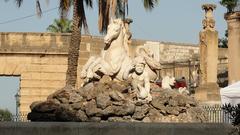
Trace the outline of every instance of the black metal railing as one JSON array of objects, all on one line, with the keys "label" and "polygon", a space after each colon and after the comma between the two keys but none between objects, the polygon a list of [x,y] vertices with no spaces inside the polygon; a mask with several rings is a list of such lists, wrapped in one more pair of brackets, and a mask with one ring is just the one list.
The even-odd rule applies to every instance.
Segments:
[{"label": "black metal railing", "polygon": [[29,122],[29,120],[27,120],[27,114],[19,114],[17,115],[13,115],[12,117],[12,121],[15,122]]},{"label": "black metal railing", "polygon": [[[208,119],[208,123],[230,123],[228,124],[232,123],[232,122],[230,118],[230,114],[225,112],[222,108],[222,106],[218,105],[215,105],[211,106],[203,106],[204,109],[206,113]],[[21,122],[29,122],[31,121],[27,120],[27,114],[20,114],[16,115],[12,115],[10,121],[9,119],[7,120],[2,119],[4,120],[1,120],[0,118],[0,122],[3,121]]]},{"label": "black metal railing", "polygon": [[0,118],[0,122],[7,122],[5,121],[12,122],[29,122],[29,120],[27,120],[27,114],[20,114],[16,115],[6,116],[1,116]]},{"label": "black metal railing", "polygon": [[222,106],[218,105],[214,105],[212,106],[203,106],[204,109],[208,118],[208,123],[230,123],[232,122],[230,118],[230,114],[225,112],[222,108]]}]

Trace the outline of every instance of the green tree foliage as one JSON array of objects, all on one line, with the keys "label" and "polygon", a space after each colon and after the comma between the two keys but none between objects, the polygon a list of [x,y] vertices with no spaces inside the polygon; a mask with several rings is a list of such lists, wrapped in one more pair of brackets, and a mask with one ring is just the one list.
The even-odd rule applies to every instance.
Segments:
[{"label": "green tree foliage", "polygon": [[72,31],[72,21],[67,19],[54,19],[54,20],[53,24],[49,25],[47,29],[48,32],[61,33],[71,33]]},{"label": "green tree foliage", "polygon": [[240,126],[240,104],[238,104],[234,106],[230,104],[226,104],[221,108],[226,112],[224,113],[228,113],[230,115],[230,119],[231,119],[233,125],[236,126]]},{"label": "green tree foliage", "polygon": [[228,30],[226,30],[225,33],[225,37],[224,37],[220,39],[219,40],[219,48],[228,48]]},{"label": "green tree foliage", "polygon": [[1,109],[0,110],[0,121],[11,121],[12,119],[12,115],[10,111],[6,109],[5,110]]},{"label": "green tree foliage", "polygon": [[220,3],[222,6],[226,7],[228,11],[226,12],[230,13],[233,12],[235,7],[236,7],[237,3],[238,0],[221,0]]}]

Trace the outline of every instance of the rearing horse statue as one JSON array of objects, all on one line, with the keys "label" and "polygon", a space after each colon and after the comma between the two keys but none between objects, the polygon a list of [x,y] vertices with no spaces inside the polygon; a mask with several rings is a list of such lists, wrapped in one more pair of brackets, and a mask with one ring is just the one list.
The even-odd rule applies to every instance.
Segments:
[{"label": "rearing horse statue", "polygon": [[86,64],[84,66],[81,73],[81,78],[86,80],[84,81],[87,82],[94,78],[96,79],[100,79],[102,75],[108,75],[115,79],[119,80],[123,80],[123,79],[122,75],[127,66],[131,63],[131,60],[129,56],[127,51],[129,50],[126,45],[125,40],[126,32],[125,27],[123,21],[120,19],[114,19],[116,20],[112,20],[108,27],[107,34],[104,38],[105,47],[104,48],[101,53],[101,57],[96,57],[94,56],[90,57]]},{"label": "rearing horse statue", "polygon": [[[124,22],[120,19],[114,19],[116,20],[111,20],[111,21],[108,27],[106,36],[104,38],[105,47],[103,49],[100,57],[92,56],[83,67],[81,73],[81,78],[84,79],[84,84],[85,84],[93,80],[100,80],[103,75],[107,75],[111,77],[113,79],[121,81],[127,79],[124,75],[124,73],[128,72],[134,68],[134,59],[131,59],[129,55],[129,51],[128,44],[127,42],[129,37],[130,37],[128,29],[125,28]],[[153,55],[152,51],[148,48],[140,46],[136,50],[136,55],[144,58],[147,64],[145,71],[149,73],[150,80],[155,80],[157,76],[155,71],[161,69],[161,67],[160,63],[159,63],[153,59]]]}]

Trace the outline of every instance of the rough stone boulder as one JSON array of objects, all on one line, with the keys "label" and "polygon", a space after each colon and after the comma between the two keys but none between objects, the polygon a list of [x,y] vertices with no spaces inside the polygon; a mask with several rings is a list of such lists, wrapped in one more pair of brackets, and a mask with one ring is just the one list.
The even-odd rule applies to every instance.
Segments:
[{"label": "rough stone boulder", "polygon": [[128,89],[131,88],[129,82],[117,82],[102,80],[102,81],[89,84],[77,90],[70,87],[65,87],[48,96],[47,100],[42,102],[34,102],[30,107],[31,111],[28,115],[28,119],[32,121],[61,121],[102,122],[108,121],[111,122],[203,122],[207,120],[205,116],[205,112],[202,108],[198,106],[197,102],[191,97],[184,95],[182,95],[174,91],[164,90],[160,89],[157,87],[152,88],[154,92],[152,92],[153,100],[149,103],[143,103],[136,100],[136,95],[133,93],[128,93]]}]

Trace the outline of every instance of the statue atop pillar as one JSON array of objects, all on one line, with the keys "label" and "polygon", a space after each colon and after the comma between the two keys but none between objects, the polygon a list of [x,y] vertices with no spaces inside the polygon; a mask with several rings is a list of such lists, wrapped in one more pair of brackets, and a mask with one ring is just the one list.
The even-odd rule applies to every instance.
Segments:
[{"label": "statue atop pillar", "polygon": [[203,30],[210,30],[214,31],[215,29],[215,21],[213,15],[213,10],[216,9],[216,5],[212,4],[204,4],[203,6],[202,4],[202,9],[205,10],[205,18],[202,22],[203,26]]}]

